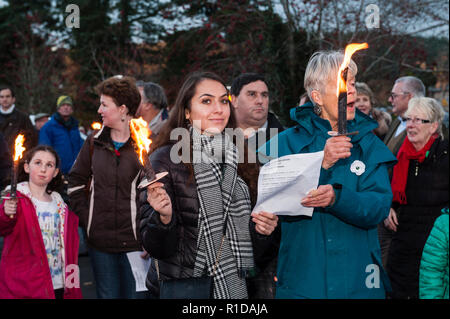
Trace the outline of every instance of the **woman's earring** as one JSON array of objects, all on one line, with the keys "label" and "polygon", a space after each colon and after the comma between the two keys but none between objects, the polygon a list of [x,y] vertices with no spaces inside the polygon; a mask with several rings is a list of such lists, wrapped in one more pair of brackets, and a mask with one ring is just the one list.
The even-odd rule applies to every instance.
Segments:
[{"label": "woman's earring", "polygon": [[320,116],[320,115],[322,111],[322,109],[320,105],[314,104],[314,106],[313,110],[316,115]]},{"label": "woman's earring", "polygon": [[125,122],[125,117],[122,117],[121,120],[123,122]]}]

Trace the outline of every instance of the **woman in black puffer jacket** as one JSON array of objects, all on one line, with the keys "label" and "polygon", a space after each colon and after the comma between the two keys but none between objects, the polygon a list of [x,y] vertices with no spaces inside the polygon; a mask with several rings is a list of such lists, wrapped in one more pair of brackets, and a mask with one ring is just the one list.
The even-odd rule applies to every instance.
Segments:
[{"label": "woman in black puffer jacket", "polygon": [[442,139],[441,125],[444,113],[441,106],[434,99],[422,97],[411,99],[406,113],[407,119],[407,136],[398,154],[398,163],[394,168],[392,183],[393,199],[392,207],[389,215],[384,224],[394,232],[388,256],[387,269],[392,285],[392,298],[411,299],[418,299],[419,287],[419,274],[420,262],[424,246],[435,220],[441,213],[441,209],[449,205],[449,168],[448,141]]},{"label": "woman in black puffer jacket", "polygon": [[[143,245],[152,258],[152,264],[147,277],[147,286],[154,297],[159,297],[159,287],[155,259],[158,260],[159,276],[161,280],[197,277],[206,274],[214,278],[214,298],[247,298],[246,278],[254,267],[254,258],[264,254],[266,247],[271,246],[272,236],[265,236],[277,226],[277,216],[267,213],[252,214],[254,222],[250,222],[251,203],[249,190],[246,183],[238,174],[237,153],[236,148],[224,132],[225,126],[233,127],[234,121],[226,87],[219,77],[211,73],[194,73],[187,78],[181,89],[170,117],[152,146],[153,152],[149,158],[156,173],[167,171],[169,174],[141,194],[141,222],[140,227]],[[245,171],[256,179],[258,174],[258,164],[245,164]],[[178,144],[170,140],[171,132],[180,127],[180,133],[186,133]],[[220,258],[216,259],[224,226],[226,233]],[[224,152],[217,152],[217,139]],[[227,205],[227,193],[231,195],[231,201]],[[216,273],[213,263],[219,259]],[[225,225],[223,217],[227,214],[228,218]],[[200,157],[202,163],[195,163]]]}]

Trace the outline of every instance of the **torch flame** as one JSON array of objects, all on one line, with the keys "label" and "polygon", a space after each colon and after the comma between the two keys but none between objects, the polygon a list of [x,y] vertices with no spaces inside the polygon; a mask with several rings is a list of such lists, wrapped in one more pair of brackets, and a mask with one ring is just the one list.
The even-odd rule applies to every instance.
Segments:
[{"label": "torch flame", "polygon": [[340,93],[348,91],[347,90],[347,88],[346,79],[343,79],[342,75],[343,71],[347,68],[350,63],[351,58],[354,53],[359,50],[368,48],[368,44],[366,43],[352,43],[348,45],[347,45],[345,49],[345,52],[344,59],[338,71],[337,86],[337,95],[338,97]]},{"label": "torch flame", "polygon": [[102,125],[101,123],[97,122],[93,122],[91,125],[92,129],[101,129]]},{"label": "torch flame", "polygon": [[151,132],[146,121],[141,117],[137,119],[132,119],[130,122],[130,129],[132,138],[135,142],[138,148],[139,161],[144,165],[144,157],[149,151],[152,141],[149,137]]},{"label": "torch flame", "polygon": [[20,134],[16,137],[15,141],[14,154],[14,160],[15,162],[22,158],[23,154],[23,153],[25,150],[25,148],[23,146],[25,139],[24,135]]}]

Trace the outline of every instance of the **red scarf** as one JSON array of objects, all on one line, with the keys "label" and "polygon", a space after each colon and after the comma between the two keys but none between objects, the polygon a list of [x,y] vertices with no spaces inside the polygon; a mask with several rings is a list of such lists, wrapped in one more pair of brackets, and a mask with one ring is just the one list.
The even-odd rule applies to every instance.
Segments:
[{"label": "red scarf", "polygon": [[397,155],[398,163],[394,167],[392,180],[391,184],[393,195],[393,201],[402,204],[407,204],[405,192],[408,174],[410,160],[418,160],[420,164],[424,161],[427,152],[436,139],[437,135],[433,135],[422,149],[418,151],[414,148],[413,144],[409,141],[408,137],[406,137]]}]

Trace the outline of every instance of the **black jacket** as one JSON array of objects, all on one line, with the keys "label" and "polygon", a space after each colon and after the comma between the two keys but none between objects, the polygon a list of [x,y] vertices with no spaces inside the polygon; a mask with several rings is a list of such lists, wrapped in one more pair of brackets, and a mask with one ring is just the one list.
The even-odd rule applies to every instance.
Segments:
[{"label": "black jacket", "polygon": [[436,218],[441,214],[441,209],[449,206],[449,166],[448,141],[438,138],[431,147],[428,155],[421,164],[416,160],[411,160],[409,166],[406,189],[407,204],[401,205],[394,202],[392,206],[397,213],[399,224],[391,242],[387,266],[392,285],[394,296],[402,298],[413,297],[418,298],[418,283],[420,262],[423,248]]},{"label": "black jacket", "polygon": [[35,129],[28,116],[28,115],[20,111],[19,111],[16,106],[12,113],[8,114],[4,114],[0,113],[0,132],[4,135],[10,154],[13,154],[14,150],[14,143],[16,138],[18,134],[24,134],[25,138],[24,147],[28,150],[37,145],[37,135]]},{"label": "black jacket", "polygon": [[[259,131],[255,133],[255,135],[248,139],[254,139],[252,143],[256,144],[253,147],[257,150],[272,138],[283,131],[285,129],[273,113],[269,112],[268,114],[267,121],[267,127],[265,131]],[[261,134],[265,135],[263,140]]]},{"label": "black jacket", "polygon": [[[182,163],[173,163],[170,158],[170,151],[173,145],[167,145],[159,148],[151,154],[150,161],[156,173],[166,171],[170,173],[159,182],[164,183],[164,187],[172,202],[173,213],[171,222],[167,225],[161,223],[158,212],[154,211],[146,200],[147,194],[144,190],[140,195],[141,217],[140,229],[143,246],[151,257],[158,259],[160,276],[162,280],[177,278],[183,278],[192,277],[194,268],[197,248],[199,205],[195,179],[188,167]],[[254,257],[259,258],[271,244],[271,236],[264,236],[256,233],[254,229],[254,223],[250,221],[249,225],[254,245]],[[154,260],[154,258],[147,276],[146,285],[154,296],[159,296],[159,287]]]}]

